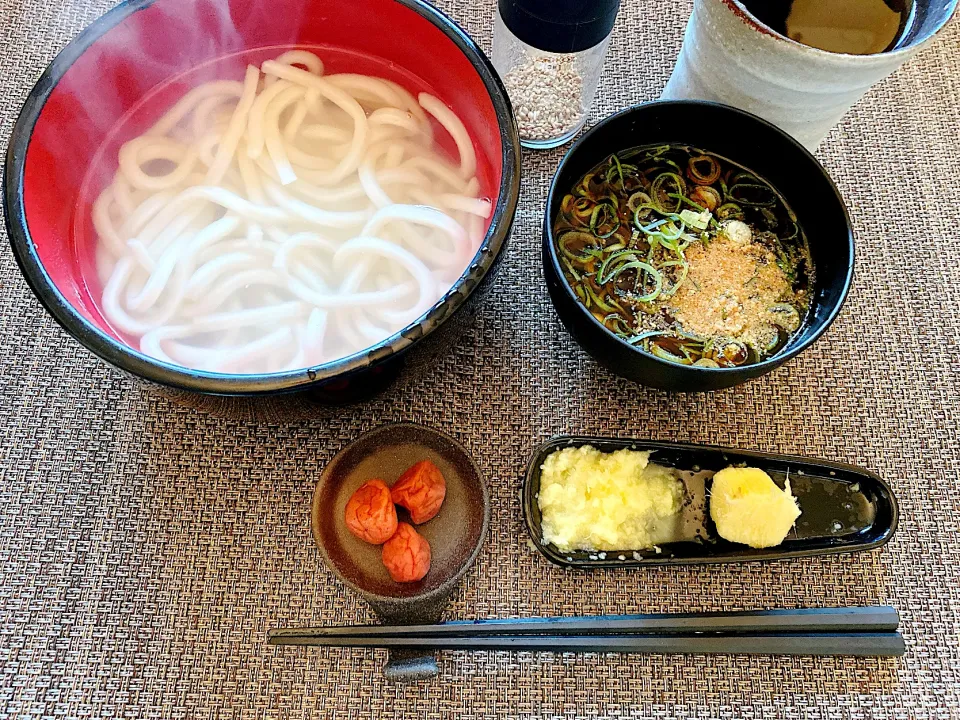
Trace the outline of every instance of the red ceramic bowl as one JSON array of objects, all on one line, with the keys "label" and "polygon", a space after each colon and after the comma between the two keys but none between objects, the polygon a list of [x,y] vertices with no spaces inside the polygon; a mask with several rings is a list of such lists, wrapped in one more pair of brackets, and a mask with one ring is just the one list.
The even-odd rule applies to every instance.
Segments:
[{"label": "red ceramic bowl", "polygon": [[[519,194],[519,143],[512,112],[503,86],[485,55],[455,23],[422,0],[134,0],[120,4],[80,34],[49,66],[29,96],[14,129],[6,162],[3,194],[9,237],[25,278],[47,311],[88,349],[115,366],[196,405],[231,411],[230,397],[295,394],[325,403],[351,400],[389,384],[416,358],[449,345],[453,334],[488,287],[508,239]],[[195,84],[219,77],[240,77],[247,62],[259,63],[291,46],[315,47],[330,72],[360,72],[388,77],[415,91],[430,90],[454,108],[475,140],[482,190],[496,202],[485,239],[471,266],[443,299],[416,323],[364,352],[314,368],[264,375],[231,375],[194,371],[156,361],[131,347],[102,317],[95,301],[101,290],[94,268],[95,235],[90,220],[90,203],[116,170],[116,151],[124,141],[146,129],[153,118]]]}]

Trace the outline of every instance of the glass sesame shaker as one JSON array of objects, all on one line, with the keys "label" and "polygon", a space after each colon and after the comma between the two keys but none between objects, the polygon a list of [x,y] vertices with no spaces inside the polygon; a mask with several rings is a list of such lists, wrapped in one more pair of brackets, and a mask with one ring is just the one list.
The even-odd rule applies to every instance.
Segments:
[{"label": "glass sesame shaker", "polygon": [[499,0],[495,21],[493,43],[493,63],[503,81],[515,111],[522,145],[529,148],[544,149],[556,147],[568,141],[583,127],[595,96],[603,63],[621,0]]}]

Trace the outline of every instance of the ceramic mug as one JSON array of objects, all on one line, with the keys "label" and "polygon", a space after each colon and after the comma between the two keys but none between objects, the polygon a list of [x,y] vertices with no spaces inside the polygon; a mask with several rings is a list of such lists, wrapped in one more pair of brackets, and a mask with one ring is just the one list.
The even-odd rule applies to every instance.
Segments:
[{"label": "ceramic mug", "polygon": [[938,31],[945,26],[957,8],[958,0],[914,0],[912,22],[892,51],[868,55],[857,55],[828,52],[796,42],[776,32],[758,20],[737,0],[696,0],[675,69],[662,95],[662,99],[704,99],[729,104],[757,115],[781,127],[813,151],[851,107],[875,84],[888,76],[930,42]]}]

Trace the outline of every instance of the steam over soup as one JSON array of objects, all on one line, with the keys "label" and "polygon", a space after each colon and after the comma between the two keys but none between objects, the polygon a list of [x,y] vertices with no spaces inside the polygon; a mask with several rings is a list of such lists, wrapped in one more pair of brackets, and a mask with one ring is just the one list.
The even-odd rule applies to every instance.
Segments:
[{"label": "steam over soup", "polygon": [[474,144],[461,121],[443,101],[425,92],[416,96],[388,79],[349,73],[327,74],[318,55],[293,49],[257,67],[248,66],[244,78],[224,78],[196,86],[158,116],[152,128],[120,147],[117,173],[93,204],[93,221],[98,237],[98,268],[103,286],[101,310],[111,325],[141,351],[161,361],[205,371],[246,374],[287,371],[325,363],[372,347],[418,319],[452,287],[479,250],[492,203],[481,195]]}]

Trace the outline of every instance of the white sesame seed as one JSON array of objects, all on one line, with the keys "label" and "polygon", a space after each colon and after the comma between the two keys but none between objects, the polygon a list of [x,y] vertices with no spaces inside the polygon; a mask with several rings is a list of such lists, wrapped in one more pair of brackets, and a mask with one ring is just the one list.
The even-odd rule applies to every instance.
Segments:
[{"label": "white sesame seed", "polygon": [[537,58],[525,57],[504,76],[503,80],[513,105],[522,139],[544,141],[564,135],[578,126],[585,118],[586,110],[583,106],[584,82],[573,55],[557,55]]}]

